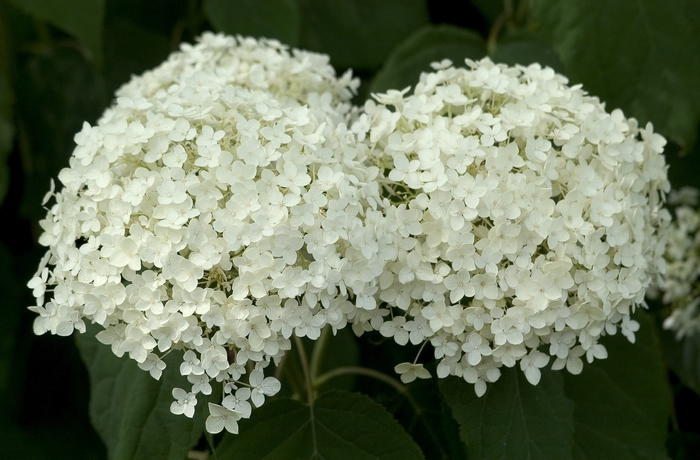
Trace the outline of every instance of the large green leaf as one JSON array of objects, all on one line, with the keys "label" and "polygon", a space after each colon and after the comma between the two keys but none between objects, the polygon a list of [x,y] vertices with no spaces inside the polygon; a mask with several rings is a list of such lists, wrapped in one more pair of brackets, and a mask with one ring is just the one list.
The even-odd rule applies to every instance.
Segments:
[{"label": "large green leaf", "polygon": [[[352,332],[351,328],[340,329],[335,335],[327,337],[327,341],[325,344],[318,341],[311,341],[315,355],[313,355],[317,361],[316,377],[335,368],[358,365],[360,353],[357,340],[357,336]],[[349,374],[332,379],[320,388],[321,391],[339,390],[350,391],[354,388],[357,379],[356,375]],[[320,350],[321,356],[315,356]],[[315,347],[319,347],[318,351]],[[328,334],[330,331],[324,333]]]},{"label": "large green leaf", "polygon": [[[383,406],[400,421],[408,433],[421,448],[426,457],[432,460],[456,458],[462,458],[466,455],[463,444],[459,437],[459,427],[451,415],[449,409],[441,399],[438,387],[438,379],[419,379],[405,386],[406,394],[398,393],[394,388],[381,382],[381,388],[386,390],[376,394],[372,393],[372,398]],[[366,385],[359,387],[364,391],[372,388]]]},{"label": "large green leaf", "polygon": [[490,385],[485,395],[480,398],[476,396],[472,385],[461,379],[452,377],[440,381],[440,388],[444,398],[460,426],[460,436],[466,444],[470,459],[500,459],[521,458],[563,460],[571,457],[571,446],[574,434],[573,403],[565,396],[563,379],[560,373],[544,370],[539,384],[535,386],[529,384],[520,370],[513,368],[503,368],[501,377],[496,383]]},{"label": "large green leaf", "polygon": [[669,367],[678,376],[682,383],[700,395],[700,336],[693,334],[684,337],[680,340],[677,340],[674,332],[664,330],[659,333],[665,357]]},{"label": "large green leaf", "polygon": [[105,5],[105,0],[7,0],[27,13],[52,24],[79,39],[87,46],[96,62],[101,63],[102,59],[102,33]]},{"label": "large green leaf", "polygon": [[634,345],[620,334],[608,338],[603,342],[608,350],[609,358],[584,365],[582,374],[575,376],[565,373],[565,384],[566,396],[574,401],[575,439],[574,458],[595,460],[606,458],[619,460],[646,459],[666,459],[665,444],[671,405],[670,394],[654,325],[648,315],[641,313],[634,318],[641,324]]},{"label": "large green leaf", "polygon": [[392,49],[416,29],[429,22],[426,1],[420,0],[298,0],[301,10],[302,23],[300,44],[303,48],[330,54],[332,63],[338,68],[376,69],[381,66]]},{"label": "large green leaf", "polygon": [[127,17],[114,17],[105,25],[105,54],[106,60],[103,74],[105,78],[106,90],[110,93],[129,81],[133,75],[140,75],[145,71],[158,65],[167,58],[171,50],[169,37],[162,34],[152,28],[147,28]]},{"label": "large green leaf", "polygon": [[275,38],[286,44],[293,46],[298,45],[300,32],[300,17],[299,8],[295,0],[204,0],[204,9],[210,22],[214,25],[217,30],[232,34],[239,34],[247,36]]},{"label": "large green leaf", "polygon": [[621,334],[603,339],[610,355],[607,359],[584,365],[583,371],[578,377],[565,372],[543,371],[540,383],[533,388],[518,370],[504,368],[502,377],[490,387],[482,398],[477,398],[471,386],[456,378],[445,379],[440,385],[442,393],[460,427],[460,434],[467,447],[470,458],[540,458],[589,460],[606,459],[665,459],[665,442],[671,402],[654,325],[646,315],[640,314],[635,318],[642,324],[633,345]]},{"label": "large green leaf", "polygon": [[663,0],[620,1],[616,0],[531,0],[530,5],[534,25],[550,37],[571,78],[584,84],[584,89],[606,101],[609,109],[621,107],[627,115],[636,117],[643,123],[651,120],[658,131],[682,144],[689,149],[695,137],[695,129],[700,118],[700,87],[697,83],[700,67],[700,11],[696,0],[681,0],[670,2]]},{"label": "large green leaf", "polygon": [[432,71],[430,66],[432,62],[450,59],[457,66],[464,66],[464,58],[478,59],[486,55],[486,48],[483,39],[476,32],[448,25],[433,26],[429,25],[422,28],[413,34],[392,52],[386,62],[371,83],[371,92],[383,92],[389,89],[402,89],[408,86],[415,86],[421,73]]},{"label": "large green leaf", "polygon": [[93,124],[106,105],[101,78],[81,53],[72,46],[57,46],[46,50],[42,54],[28,58],[17,69],[14,91],[18,102],[14,106],[15,117],[18,121],[18,138],[24,142],[18,142],[25,170],[25,183],[21,206],[21,213],[32,220],[44,219],[46,212],[40,206],[42,198],[48,189],[51,178],[55,178],[60,170],[68,166],[68,161],[75,146],[74,137],[85,120]]},{"label": "large green leaf", "polygon": [[334,391],[322,394],[311,408],[294,400],[283,400],[271,401],[253,412],[251,419],[241,422],[239,435],[227,435],[216,450],[216,457],[220,460],[285,460],[289,459],[308,460],[312,459],[343,460],[405,460],[422,459],[423,455],[410,437],[384,408],[366,396],[356,393]]},{"label": "large green leaf", "polygon": [[476,7],[487,20],[492,23],[503,13],[504,7],[504,2],[491,0],[471,0],[471,3],[475,5]]},{"label": "large green leaf", "polygon": [[204,429],[204,420],[207,410],[201,400],[193,418],[172,414],[169,409],[173,400],[172,389],[176,387],[187,389],[191,387],[186,378],[179,374],[179,367],[182,357],[180,351],[172,351],[164,360],[167,366],[159,380],[155,380],[146,372],[138,368],[136,363],[126,357],[118,358],[112,353],[111,348],[98,342],[93,336],[99,329],[91,325],[85,334],[78,335],[76,340],[90,377],[90,415],[94,426],[106,445],[111,460],[181,460],[198,441]]},{"label": "large green leaf", "polygon": [[556,71],[560,73],[564,73],[564,68],[558,56],[552,46],[542,37],[537,34],[530,32],[521,32],[508,36],[498,42],[495,49],[491,54],[492,60],[497,63],[504,63],[510,65],[518,64],[527,66],[532,63],[538,63],[542,65],[551,67]]}]

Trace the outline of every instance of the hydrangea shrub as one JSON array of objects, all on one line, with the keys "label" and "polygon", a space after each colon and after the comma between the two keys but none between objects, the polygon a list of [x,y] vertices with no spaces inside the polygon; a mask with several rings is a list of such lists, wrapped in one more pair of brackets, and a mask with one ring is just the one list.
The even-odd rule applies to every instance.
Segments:
[{"label": "hydrangea shrub", "polygon": [[[385,307],[357,325],[361,329],[375,329],[400,344],[431,342],[438,363],[437,376],[457,375],[473,385],[480,396],[486,391],[486,383],[498,380],[500,367],[518,365],[532,384],[538,384],[541,369],[553,358],[552,368],[581,373],[584,355],[588,362],[608,356],[598,338],[620,330],[632,343],[639,324],[629,316],[644,302],[645,291],[662,271],[664,242],[657,229],[670,218],[662,208],[669,185],[663,153],[665,141],[649,124],[643,127],[617,110],[608,113],[600,101],[549,68],[497,65],[486,58],[478,62],[467,60],[468,68],[453,67],[449,61],[433,64],[435,72],[422,74],[413,92],[407,95],[407,89],[374,95],[353,127],[372,151],[372,162],[383,171],[380,182],[385,197],[384,217],[395,255],[380,278],[379,297]],[[405,382],[428,375],[414,361],[397,367]]]},{"label": "hydrangea shrub", "polygon": [[[291,335],[316,339],[326,324],[336,330],[344,327],[355,302],[373,304],[371,281],[381,273],[382,263],[375,263],[377,249],[368,248],[378,237],[366,218],[380,199],[376,168],[364,166],[365,148],[345,126],[351,107],[348,102],[358,85],[349,72],[338,78],[325,55],[289,49],[276,41],[205,34],[195,46],[186,44],[159,67],[133,79],[117,91],[116,100],[94,127],[86,123],[75,137],[76,147],[69,166],[58,175],[64,189],[46,196],[55,199],[41,225],[44,231],[39,242],[49,248],[36,277],[30,283],[37,298],[35,332],[63,335],[85,330],[85,319],[105,328],[96,337],[118,356],[126,354],[157,379],[165,366],[160,356],[172,349],[186,350],[180,371],[193,385],[188,389],[173,388],[172,412],[192,417],[198,394],[210,395],[212,381],[223,384],[222,405],[210,404],[209,432],[236,431],[236,422],[280,389],[279,381],[262,370],[289,350]],[[53,294],[45,300],[47,285]]]},{"label": "hydrangea shrub", "polygon": [[[317,339],[325,326],[336,332],[349,324],[357,335],[373,331],[402,345],[428,346],[437,361],[437,377],[456,376],[471,384],[479,397],[500,375],[502,367],[519,367],[534,386],[546,364],[578,375],[587,361],[608,356],[599,337],[620,331],[633,343],[639,324],[629,316],[644,302],[645,291],[663,270],[664,240],[657,231],[669,218],[662,208],[668,185],[661,135],[605,105],[549,68],[514,66],[467,60],[465,69],[445,60],[423,75],[413,90],[389,90],[358,108],[349,103],[359,84],[348,72],[338,78],[325,55],[290,49],[275,41],[204,34],[196,45],[184,45],[163,64],[125,84],[95,126],[84,124],[68,167],[58,175],[63,188],[47,194],[48,211],[39,243],[49,248],[30,284],[37,300],[34,332],[64,335],[85,331],[85,320],[102,326],[96,338],[119,356],[127,355],[157,380],[164,369],[163,355],[173,349],[185,352],[179,370],[192,387],[172,389],[172,413],[193,417],[198,395],[211,395],[214,385],[222,385],[222,400],[208,404],[207,432],[238,431],[237,422],[280,390],[280,382],[268,372],[289,351],[293,338]],[[403,383],[431,376],[417,356],[415,362],[395,363]]]}]

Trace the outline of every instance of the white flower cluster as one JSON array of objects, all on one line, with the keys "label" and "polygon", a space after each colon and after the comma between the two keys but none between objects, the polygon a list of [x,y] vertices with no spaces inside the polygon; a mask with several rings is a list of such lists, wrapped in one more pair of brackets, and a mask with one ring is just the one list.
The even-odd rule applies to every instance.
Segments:
[{"label": "white flower cluster", "polygon": [[[662,264],[664,248],[656,230],[669,216],[661,207],[669,187],[663,154],[664,138],[653,132],[651,124],[642,129],[619,110],[607,113],[602,103],[548,68],[496,65],[486,58],[479,62],[467,61],[469,69],[452,67],[449,61],[432,65],[436,72],[423,74],[412,95],[406,96],[408,89],[374,96],[352,128],[371,149],[372,160],[385,173],[379,178],[384,196],[381,253],[394,254],[379,280],[378,297],[386,307],[354,317],[355,330],[376,330],[400,344],[433,344],[438,376],[456,375],[475,385],[478,396],[486,392],[486,383],[499,379],[501,366],[519,366],[533,385],[540,380],[540,370],[554,357],[552,369],[566,368],[573,374],[581,373],[583,354],[590,361],[608,356],[598,338],[619,330],[632,342],[639,323],[629,318]],[[429,374],[416,362],[396,366],[405,382]]]},{"label": "white flower cluster", "polygon": [[663,323],[665,328],[675,330],[678,339],[700,332],[700,269],[700,212],[697,208],[699,191],[691,187],[685,187],[679,190],[673,190],[669,197],[669,204],[676,205],[675,212],[675,218],[665,230],[668,240],[668,244],[666,248],[666,271],[662,285],[658,288],[661,292],[654,292],[650,297],[654,298],[661,294],[663,303],[672,307],[672,311]]},{"label": "white flower cluster", "polygon": [[355,306],[348,298],[372,308],[374,303],[372,280],[379,276],[384,263],[377,263],[377,234],[366,218],[380,200],[376,168],[364,166],[365,148],[344,124],[352,106],[348,102],[359,83],[348,73],[337,79],[327,56],[289,49],[275,41],[205,34],[195,46],[185,45],[158,68],[134,78],[117,92],[116,102],[94,126],[86,125],[75,137],[77,145],[67,168],[58,175],[64,189],[46,196],[55,200],[42,224],[40,243],[50,248],[30,284],[36,298],[34,332],[70,335],[74,329],[83,333],[86,319],[105,328],[96,337],[118,356],[126,354],[157,379],[165,367],[162,356],[173,348],[185,351],[180,370],[193,386],[189,389],[173,389],[172,413],[193,416],[198,394],[211,394],[213,381],[223,386],[222,404],[209,404],[208,432],[237,431],[237,421],[280,389],[279,380],[264,376],[263,369],[290,349],[290,336],[316,338],[324,326],[341,329]]},{"label": "white flower cluster", "polygon": [[[436,72],[423,75],[412,96],[397,90],[378,95],[359,112],[348,103],[358,84],[348,73],[337,79],[327,56],[287,48],[277,42],[204,34],[197,45],[185,45],[160,66],[125,84],[96,126],[84,125],[68,168],[58,175],[64,189],[46,196],[56,198],[42,223],[41,243],[49,249],[30,285],[36,298],[34,332],[64,335],[85,330],[85,319],[104,327],[96,337],[118,356],[126,354],[157,379],[165,367],[162,356],[173,348],[184,352],[180,370],[193,386],[173,389],[172,413],[193,417],[198,394],[211,394],[213,382],[223,386],[222,404],[209,403],[208,432],[237,431],[237,421],[280,389],[280,382],[263,371],[291,348],[291,336],[317,338],[325,326],[335,331],[351,323],[356,334],[374,330],[400,344],[432,345],[440,376],[457,375],[474,384],[479,396],[500,376],[500,366],[519,366],[533,385],[552,356],[553,368],[581,372],[583,354],[589,361],[607,356],[599,337],[620,330],[632,341],[639,325],[629,318],[663,262],[664,245],[656,229],[668,219],[661,205],[669,188],[662,151],[666,140],[617,111],[608,114],[600,102],[549,69],[495,65],[489,60],[467,61],[471,69],[454,68],[448,61],[434,65]],[[430,375],[417,361],[396,366],[404,382]]]}]

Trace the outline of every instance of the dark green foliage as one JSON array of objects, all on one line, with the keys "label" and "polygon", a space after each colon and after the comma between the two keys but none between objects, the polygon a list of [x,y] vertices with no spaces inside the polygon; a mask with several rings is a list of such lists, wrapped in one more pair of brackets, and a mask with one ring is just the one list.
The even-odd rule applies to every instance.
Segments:
[{"label": "dark green foliage", "polygon": [[489,388],[482,398],[476,397],[472,386],[459,379],[446,379],[439,386],[460,427],[460,436],[466,444],[470,459],[500,458],[563,459],[664,459],[667,422],[670,410],[670,397],[653,323],[647,315],[639,314],[636,319],[642,324],[634,345],[619,333],[601,342],[610,350],[609,358],[584,365],[583,373],[575,376],[563,371],[544,371],[537,387],[530,385],[520,370],[503,368],[501,378]]},{"label": "dark green foliage", "polygon": [[103,40],[102,34],[105,5],[105,0],[63,0],[59,2],[52,0],[7,0],[27,13],[41,20],[46,21],[80,40],[89,50],[93,58],[97,63],[101,63],[103,58],[102,50]]},{"label": "dark green foliage", "polygon": [[386,410],[366,396],[356,393],[334,391],[323,394],[311,408],[293,400],[271,401],[256,411],[256,416],[241,425],[241,435],[228,435],[217,449],[217,457],[222,460],[283,460],[291,458],[303,460],[319,459],[348,460],[411,460],[424,458],[418,447]]},{"label": "dark green foliage", "polygon": [[422,72],[431,72],[430,63],[449,59],[457,65],[463,65],[465,57],[476,61],[486,54],[485,42],[476,32],[447,25],[434,26],[427,25],[417,31],[397,47],[393,51],[382,68],[371,83],[371,92],[381,92],[391,89],[402,89],[408,86],[414,86]]},{"label": "dark green foliage", "polygon": [[571,444],[573,439],[574,425],[573,415],[574,405],[565,395],[562,373],[545,371],[538,386],[531,385],[520,370],[504,368],[498,382],[490,387],[481,399],[475,395],[473,386],[457,378],[444,379],[439,385],[447,403],[451,408],[453,416],[460,424],[460,436],[466,445],[470,458],[479,459],[498,458],[571,459]]},{"label": "dark green foliage", "polygon": [[577,82],[582,82],[586,90],[607,102],[610,110],[620,106],[628,116],[637,117],[641,123],[652,121],[658,131],[689,148],[695,137],[695,129],[700,119],[700,86],[696,83],[700,70],[700,8],[695,0],[669,2],[658,0],[643,0],[632,2],[613,0],[587,0],[574,2],[563,0],[532,0],[532,25],[550,37],[555,48],[570,77]]},{"label": "dark green foliage", "polygon": [[218,30],[229,34],[249,36],[260,36],[277,39],[291,46],[296,46],[299,42],[301,23],[299,6],[295,0],[204,0],[204,8],[208,18],[214,27]]},{"label": "dark green foliage", "polygon": [[77,342],[90,376],[91,399],[90,404],[90,414],[93,425],[105,443],[111,460],[181,460],[198,441],[204,429],[204,421],[207,410],[201,395],[195,415],[192,419],[182,416],[177,417],[170,413],[170,405],[173,400],[172,388],[189,388],[189,382],[179,374],[179,364],[182,360],[181,353],[176,351],[170,353],[164,360],[168,366],[158,381],[154,379],[147,373],[141,370],[133,360],[117,358],[108,347],[101,344],[93,336],[100,327],[90,327],[87,333],[77,336]]}]

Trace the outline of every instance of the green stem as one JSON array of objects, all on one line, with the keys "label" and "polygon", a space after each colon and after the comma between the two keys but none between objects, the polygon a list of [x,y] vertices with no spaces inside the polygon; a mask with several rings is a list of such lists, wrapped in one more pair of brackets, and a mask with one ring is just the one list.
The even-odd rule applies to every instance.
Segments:
[{"label": "green stem", "polygon": [[528,0],[520,0],[517,5],[516,10],[514,16],[516,23],[522,25],[526,21],[528,13]]},{"label": "green stem", "polygon": [[331,333],[331,326],[326,326],[321,332],[319,339],[316,342],[313,348],[310,365],[310,373],[312,380],[317,377],[324,359],[327,348],[327,344]]},{"label": "green stem", "polygon": [[319,388],[331,380],[338,377],[348,375],[361,375],[373,378],[390,386],[407,399],[416,413],[421,414],[421,409],[405,386],[400,381],[373,369],[356,366],[348,366],[336,368],[320,376],[314,381],[314,387]]},{"label": "green stem", "polygon": [[503,13],[496,18],[489,32],[487,40],[487,51],[489,55],[492,55],[496,48],[498,39],[504,26],[512,17],[514,12],[512,0],[503,0],[504,8]]},{"label": "green stem", "polygon": [[315,388],[319,388],[334,378],[349,375],[360,375],[370,377],[382,382],[392,387],[408,401],[416,415],[416,417],[422,419],[426,429],[442,453],[442,457],[446,458],[447,454],[444,448],[440,445],[439,438],[428,423],[423,418],[422,409],[414,399],[404,384],[397,380],[381,372],[367,368],[355,366],[348,366],[336,368],[318,377],[314,383]]},{"label": "green stem", "polygon": [[413,363],[414,365],[417,364],[418,359],[421,353],[425,347],[428,342],[428,340],[426,339],[421,346],[415,358]]},{"label": "green stem", "polygon": [[298,336],[294,335],[294,339],[297,350],[299,354],[302,369],[304,377],[306,383],[307,397],[307,403],[311,409],[313,408],[314,396],[314,389],[309,368],[309,363],[306,354],[303,342]]},{"label": "green stem", "polygon": [[208,432],[205,429],[205,436],[206,438],[212,453],[214,460],[217,460],[217,456],[214,442],[212,434]]}]

